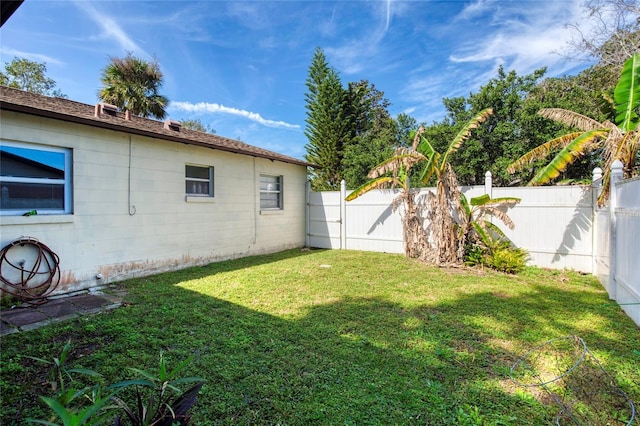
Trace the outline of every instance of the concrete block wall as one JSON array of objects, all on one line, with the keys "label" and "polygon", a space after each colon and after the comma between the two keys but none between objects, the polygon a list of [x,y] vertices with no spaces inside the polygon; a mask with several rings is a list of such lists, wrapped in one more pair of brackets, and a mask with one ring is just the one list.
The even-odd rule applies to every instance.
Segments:
[{"label": "concrete block wall", "polygon": [[[232,258],[305,246],[305,193],[306,167],[243,155],[75,124],[3,111],[0,139],[4,141],[71,148],[73,157],[73,215],[0,216],[0,243],[2,247],[22,236],[34,237],[46,244],[59,255],[62,280],[58,292],[68,292],[129,278]],[[210,199],[185,197],[185,163],[214,167],[214,197]],[[262,212],[259,207],[259,174],[283,176],[283,210]]]}]

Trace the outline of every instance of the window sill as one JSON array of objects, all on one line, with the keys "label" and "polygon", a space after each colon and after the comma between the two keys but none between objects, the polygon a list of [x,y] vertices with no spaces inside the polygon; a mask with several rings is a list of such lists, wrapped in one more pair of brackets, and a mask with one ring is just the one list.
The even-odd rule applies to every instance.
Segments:
[{"label": "window sill", "polygon": [[191,196],[187,195],[184,200],[188,203],[214,203],[215,201],[215,197],[203,196]]},{"label": "window sill", "polygon": [[281,209],[270,209],[266,210],[260,210],[260,214],[263,215],[280,215],[284,214],[284,211]]},{"label": "window sill", "polygon": [[41,224],[74,223],[74,217],[72,214],[64,215],[50,215],[40,214],[42,215],[24,216],[0,216],[0,225],[20,225]]}]

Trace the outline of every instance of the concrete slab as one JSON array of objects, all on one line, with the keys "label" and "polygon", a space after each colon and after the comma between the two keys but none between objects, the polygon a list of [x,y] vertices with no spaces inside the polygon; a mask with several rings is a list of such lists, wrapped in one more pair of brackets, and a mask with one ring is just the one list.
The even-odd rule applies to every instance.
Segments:
[{"label": "concrete slab", "polygon": [[8,311],[2,311],[0,317],[2,320],[10,325],[17,327],[22,327],[28,324],[39,323],[48,320],[47,316],[41,312],[30,308],[24,308],[22,309],[16,309]]},{"label": "concrete slab", "polygon": [[116,295],[92,292],[58,297],[44,301],[40,304],[24,304],[16,308],[0,310],[0,336],[35,329],[52,323],[75,318],[81,315],[89,315],[117,308],[122,305],[122,300],[126,292],[121,291]]},{"label": "concrete slab", "polygon": [[3,336],[9,334],[15,333],[19,331],[18,329],[7,324],[1,321],[0,322],[0,336]]},{"label": "concrete slab", "polygon": [[37,310],[43,313],[49,317],[55,318],[60,317],[77,314],[79,308],[68,301],[64,300],[57,300],[40,306]]},{"label": "concrete slab", "polygon": [[74,305],[83,309],[84,310],[89,310],[102,307],[110,304],[110,301],[102,297],[89,294],[84,295],[76,296],[69,299]]}]

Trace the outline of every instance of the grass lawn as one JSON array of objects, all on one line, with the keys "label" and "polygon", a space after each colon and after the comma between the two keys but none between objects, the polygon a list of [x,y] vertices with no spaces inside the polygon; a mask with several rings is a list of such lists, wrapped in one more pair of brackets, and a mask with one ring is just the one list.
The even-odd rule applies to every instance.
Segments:
[{"label": "grass lawn", "polygon": [[575,273],[531,268],[517,276],[471,270],[433,268],[398,255],[351,251],[293,250],[271,255],[229,261],[120,283],[127,291],[126,306],[110,312],[3,337],[0,358],[1,425],[22,424],[25,417],[44,417],[46,412],[36,396],[47,392],[47,369],[27,356],[52,359],[70,338],[73,350],[68,365],[101,371],[107,384],[132,377],[128,367],[154,370],[162,350],[171,367],[195,352],[196,358],[185,374],[207,378],[193,411],[193,425],[233,424],[304,425],[484,424],[491,425],[553,424],[558,408],[509,380],[509,369],[522,354],[551,338],[578,334],[618,384],[636,403],[640,401],[640,329],[610,300],[596,278]]}]

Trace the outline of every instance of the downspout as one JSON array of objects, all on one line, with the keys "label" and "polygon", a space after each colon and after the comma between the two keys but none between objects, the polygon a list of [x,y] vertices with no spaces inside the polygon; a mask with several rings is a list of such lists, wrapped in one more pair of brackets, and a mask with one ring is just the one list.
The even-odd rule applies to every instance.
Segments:
[{"label": "downspout", "polygon": [[257,236],[258,216],[257,211],[259,207],[259,200],[257,199],[256,188],[257,182],[256,177],[257,179],[256,172],[256,157],[253,157],[253,179],[252,186],[253,190],[254,216],[254,231],[252,244],[255,245],[257,240]]},{"label": "downspout", "polygon": [[130,216],[136,215],[136,208],[132,205],[131,200],[131,183],[132,179],[131,177],[132,171],[131,173],[132,165],[132,139],[130,134],[129,137],[129,147],[128,170],[128,212]]}]

